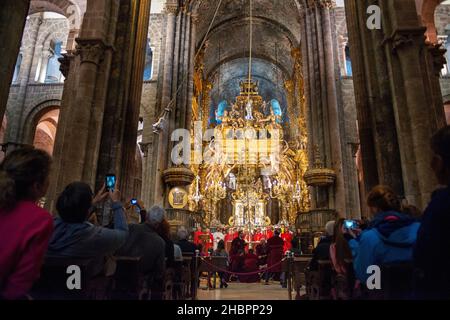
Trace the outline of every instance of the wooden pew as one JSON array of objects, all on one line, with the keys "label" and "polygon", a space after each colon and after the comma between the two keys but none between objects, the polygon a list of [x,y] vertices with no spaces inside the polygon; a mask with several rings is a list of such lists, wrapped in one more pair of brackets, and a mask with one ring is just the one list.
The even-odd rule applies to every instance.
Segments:
[{"label": "wooden pew", "polygon": [[311,277],[309,281],[311,286],[309,294],[310,300],[326,300],[331,299],[331,294],[332,272],[332,266],[331,261],[327,260],[319,260],[318,262],[319,268],[318,272],[311,272],[309,276]]},{"label": "wooden pew", "polygon": [[[60,258],[46,258],[42,267],[40,277],[31,290],[30,295],[33,299],[40,300],[81,300],[100,299],[104,298],[96,295],[96,291],[101,291],[105,292],[107,290],[96,290],[101,288],[95,288],[96,285],[101,285],[102,283],[96,282],[95,279],[91,279],[88,275],[89,264],[92,260],[86,259]],[[68,273],[68,268],[71,266],[75,266],[79,267],[80,273],[80,280],[81,288],[69,290],[68,285],[67,286],[69,277],[74,273],[72,272]]]},{"label": "wooden pew", "polygon": [[114,284],[112,290],[112,299],[125,300],[137,300],[148,299],[148,289],[146,289],[145,281],[145,277],[140,270],[141,257],[115,257],[116,269],[114,276]]},{"label": "wooden pew", "polygon": [[295,299],[298,300],[300,299],[300,291],[303,285],[306,286],[306,272],[307,268],[309,265],[313,255],[307,254],[304,255],[296,256],[293,259],[292,275],[293,279],[293,284],[292,289],[296,292],[296,296]]}]

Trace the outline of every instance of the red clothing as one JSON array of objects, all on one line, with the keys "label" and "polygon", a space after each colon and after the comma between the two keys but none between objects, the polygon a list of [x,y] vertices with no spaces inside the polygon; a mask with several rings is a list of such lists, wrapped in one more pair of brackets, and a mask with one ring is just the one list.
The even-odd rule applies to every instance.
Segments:
[{"label": "red clothing", "polygon": [[[253,273],[259,270],[258,263],[258,257],[254,254],[247,253],[244,257],[244,272],[247,273]],[[258,273],[254,274],[248,275],[243,275],[239,276],[239,278],[240,282],[245,283],[250,283],[259,282],[260,280]]]},{"label": "red clothing", "polygon": [[53,221],[52,217],[49,213],[32,202],[26,201],[21,201],[12,212],[6,212],[0,209],[0,296],[7,299],[15,299],[20,298],[27,294],[33,284],[39,277],[40,271],[53,229]]},{"label": "red clothing", "polygon": [[209,234],[209,241],[206,241],[204,245],[205,249],[205,250],[207,253],[209,249],[213,249],[214,247],[214,238],[212,234],[211,233],[204,233],[204,235],[208,235]]},{"label": "red clothing", "polygon": [[268,239],[272,238],[274,234],[272,230],[267,230],[266,233],[266,239]]},{"label": "red clothing", "polygon": [[[281,272],[282,269],[280,261],[282,260],[283,256],[283,248],[284,244],[283,239],[282,240],[279,236],[275,236],[273,237],[272,237],[267,241],[268,253],[267,263],[269,268],[270,268],[269,272],[277,273]],[[273,265],[278,265],[275,267],[271,268]]]},{"label": "red clothing", "polygon": [[253,238],[253,241],[258,242],[262,241],[260,240],[265,236],[260,232],[259,232],[255,234]]},{"label": "red clothing", "polygon": [[283,253],[284,252],[289,251],[292,247],[292,235],[289,231],[282,234],[281,233],[281,237],[284,241]]},{"label": "red clothing", "polygon": [[193,242],[198,246],[200,243],[201,245],[200,236],[203,233],[200,231],[195,231],[194,233],[194,237]]}]

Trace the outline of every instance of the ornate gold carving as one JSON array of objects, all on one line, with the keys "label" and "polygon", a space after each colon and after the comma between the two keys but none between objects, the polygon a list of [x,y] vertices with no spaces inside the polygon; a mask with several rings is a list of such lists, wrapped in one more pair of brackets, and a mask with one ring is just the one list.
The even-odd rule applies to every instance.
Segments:
[{"label": "ornate gold carving", "polygon": [[319,148],[316,144],[314,154],[315,161],[314,159],[314,167],[309,169],[304,175],[304,179],[309,186],[322,187],[333,185],[336,179],[336,172],[332,169],[325,168],[322,161],[320,155]]},{"label": "ornate gold carving", "polygon": [[162,176],[165,183],[171,186],[185,186],[189,185],[193,182],[195,177],[193,172],[188,168],[180,166],[181,167],[173,167],[168,169],[164,171]]}]

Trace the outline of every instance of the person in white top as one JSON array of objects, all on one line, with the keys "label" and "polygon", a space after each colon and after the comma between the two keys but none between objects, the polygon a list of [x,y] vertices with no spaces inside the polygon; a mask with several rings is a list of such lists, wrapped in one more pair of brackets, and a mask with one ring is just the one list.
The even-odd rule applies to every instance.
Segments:
[{"label": "person in white top", "polygon": [[214,245],[214,251],[216,250],[218,245],[219,241],[224,240],[225,237],[223,233],[221,228],[217,228],[215,232],[213,233]]}]

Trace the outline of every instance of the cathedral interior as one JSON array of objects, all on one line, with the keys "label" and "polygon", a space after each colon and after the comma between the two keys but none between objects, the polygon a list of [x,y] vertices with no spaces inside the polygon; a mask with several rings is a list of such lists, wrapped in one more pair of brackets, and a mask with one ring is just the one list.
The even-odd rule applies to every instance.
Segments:
[{"label": "cathedral interior", "polygon": [[[390,185],[404,201],[424,209],[438,183],[430,172],[429,141],[434,132],[450,123],[450,1],[434,0],[107,0],[2,0],[0,11],[0,74],[3,79],[0,90],[1,146],[0,159],[19,146],[28,145],[47,151],[53,158],[50,188],[41,204],[52,213],[59,193],[72,181],[82,181],[99,191],[107,174],[115,174],[124,199],[138,198],[147,208],[156,204],[165,207],[171,225],[215,227],[226,226],[253,229],[275,225],[320,231],[326,222],[337,214],[348,219],[359,219],[369,215],[365,199],[370,189],[379,184]],[[369,29],[367,7],[374,4],[380,7],[381,27]]]}]

